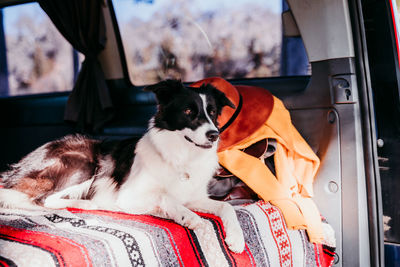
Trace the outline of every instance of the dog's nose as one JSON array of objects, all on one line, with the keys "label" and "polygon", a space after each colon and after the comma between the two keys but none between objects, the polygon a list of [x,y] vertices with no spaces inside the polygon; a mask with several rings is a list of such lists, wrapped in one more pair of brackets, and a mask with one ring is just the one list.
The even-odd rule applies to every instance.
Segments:
[{"label": "dog's nose", "polygon": [[206,136],[209,141],[214,142],[218,139],[219,135],[219,132],[214,130],[209,130],[211,131],[206,132]]}]

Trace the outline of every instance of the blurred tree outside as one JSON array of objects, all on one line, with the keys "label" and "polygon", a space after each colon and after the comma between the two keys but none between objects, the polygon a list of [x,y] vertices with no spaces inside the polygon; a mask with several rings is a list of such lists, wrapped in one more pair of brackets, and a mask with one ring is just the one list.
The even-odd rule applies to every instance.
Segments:
[{"label": "blurred tree outside", "polygon": [[49,92],[66,91],[71,90],[73,86],[73,50],[71,45],[65,40],[52,23],[45,13],[41,9],[37,3],[28,3],[30,4],[19,5],[3,8],[6,51],[8,70],[9,95],[20,95]]},{"label": "blurred tree outside", "polygon": [[[123,10],[117,6],[125,1],[113,1],[124,45],[131,81],[136,85],[150,84],[168,78],[176,78],[185,81],[193,81],[212,76],[221,76],[228,79],[235,78],[269,77],[280,75],[281,32],[281,13],[272,12],[270,8],[251,1],[243,1],[243,5],[224,6],[224,8],[211,8],[204,10],[193,9],[195,2],[199,5],[199,1],[191,2],[179,0],[159,1],[150,18],[142,18],[138,12],[138,5],[145,4],[131,2],[131,6],[125,4]],[[132,9],[127,12],[127,6]],[[282,5],[280,0],[276,3]],[[154,5],[159,0],[155,0]]]},{"label": "blurred tree outside", "polygon": [[[225,0],[195,0],[191,1],[179,0],[114,0],[113,4],[115,9],[125,51],[130,78],[134,85],[142,85],[154,83],[167,78],[176,78],[185,81],[193,81],[212,76],[220,76],[227,79],[242,78],[271,77],[280,75],[282,46],[281,16],[282,0],[274,0],[268,3],[260,0],[240,0],[233,2]],[[72,47],[60,34],[36,2],[3,8],[8,77],[8,95],[19,95],[72,90],[74,81],[74,69],[81,58],[74,57]]]}]

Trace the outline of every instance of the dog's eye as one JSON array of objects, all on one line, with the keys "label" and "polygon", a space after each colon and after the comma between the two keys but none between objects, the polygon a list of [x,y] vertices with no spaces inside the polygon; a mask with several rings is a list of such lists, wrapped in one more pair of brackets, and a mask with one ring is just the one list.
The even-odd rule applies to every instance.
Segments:
[{"label": "dog's eye", "polygon": [[216,109],[212,106],[211,105],[207,107],[207,111],[210,116],[213,117],[216,115]]},{"label": "dog's eye", "polygon": [[188,116],[192,114],[193,113],[192,109],[188,108],[185,108],[187,109],[183,109],[185,110],[183,111],[185,115],[189,115]]}]

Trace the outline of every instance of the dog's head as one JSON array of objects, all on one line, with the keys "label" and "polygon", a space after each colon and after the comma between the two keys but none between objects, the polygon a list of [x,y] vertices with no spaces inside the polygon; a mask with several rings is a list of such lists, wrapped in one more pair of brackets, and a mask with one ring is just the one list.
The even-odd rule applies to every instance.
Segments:
[{"label": "dog's head", "polygon": [[199,147],[206,149],[213,147],[217,143],[219,136],[217,119],[220,114],[224,106],[235,107],[229,99],[220,91],[211,85],[203,85],[199,88],[187,87],[183,85],[180,81],[174,80],[167,80],[147,87],[146,86],[145,91],[151,91],[155,93],[158,103],[158,111],[154,118],[154,127],[164,130],[175,131],[180,131],[185,140]]}]

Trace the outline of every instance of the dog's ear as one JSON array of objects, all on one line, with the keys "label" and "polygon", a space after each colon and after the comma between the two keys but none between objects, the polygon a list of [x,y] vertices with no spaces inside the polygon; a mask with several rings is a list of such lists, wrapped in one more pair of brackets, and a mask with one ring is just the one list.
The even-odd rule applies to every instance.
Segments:
[{"label": "dog's ear", "polygon": [[217,89],[213,86],[210,84],[206,84],[208,85],[203,85],[200,87],[208,87],[208,88],[211,92],[214,98],[219,109],[220,111],[224,106],[228,106],[234,109],[237,107],[226,97],[226,96],[223,92]]},{"label": "dog's ear", "polygon": [[167,103],[172,100],[175,95],[183,88],[183,86],[180,80],[175,80],[167,79],[169,80],[162,81],[156,84],[148,86],[143,89],[144,91],[153,92],[156,96],[158,103],[163,104]]}]

